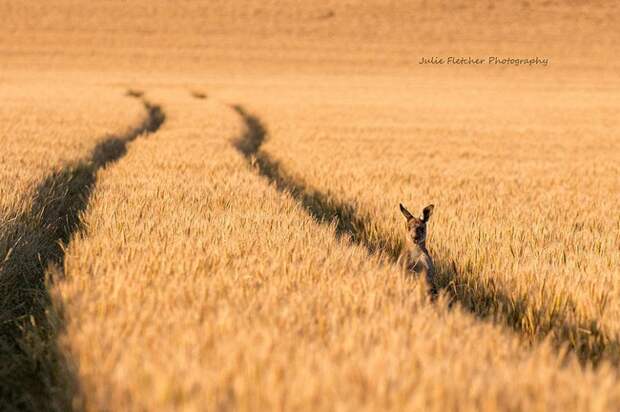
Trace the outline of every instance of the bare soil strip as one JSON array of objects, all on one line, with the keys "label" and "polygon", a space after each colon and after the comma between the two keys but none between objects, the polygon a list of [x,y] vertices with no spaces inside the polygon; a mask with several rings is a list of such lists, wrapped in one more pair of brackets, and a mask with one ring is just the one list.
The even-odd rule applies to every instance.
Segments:
[{"label": "bare soil strip", "polygon": [[[435,257],[435,262],[442,289],[456,302],[479,318],[492,318],[511,327],[532,342],[541,340],[550,335],[558,348],[566,346],[584,363],[591,362],[596,365],[602,360],[610,361],[617,366],[620,362],[620,342],[607,334],[599,327],[596,319],[569,319],[559,307],[550,318],[547,310],[534,311],[527,307],[526,295],[515,299],[504,292],[500,286],[493,283],[486,285],[476,279],[475,274],[459,273],[456,263],[450,259],[446,252],[439,250]],[[314,218],[320,223],[336,225],[336,232],[339,237],[345,236],[353,242],[362,245],[372,254],[377,254],[394,264],[403,249],[403,243],[391,241],[389,236],[382,234],[372,222],[372,218],[359,213],[354,205],[324,193],[286,172],[281,164],[260,148],[267,136],[267,131],[259,118],[248,112],[241,106],[236,105],[231,108],[242,117],[247,129],[246,133],[234,142],[235,146],[257,170],[259,174],[269,180],[279,191],[288,193]],[[568,297],[567,306],[576,306]],[[532,319],[536,319],[537,328],[532,328]]]},{"label": "bare soil strip", "polygon": [[74,233],[81,229],[80,216],[88,206],[89,198],[95,184],[97,171],[117,161],[127,152],[127,144],[144,134],[155,132],[166,119],[161,107],[142,101],[148,114],[142,123],[126,134],[107,138],[94,147],[89,158],[70,165],[46,177],[36,188],[31,209],[27,212],[13,217],[7,222],[3,222],[0,237],[0,250],[7,252],[0,262],[0,404],[7,408],[19,410],[66,410],[72,407],[69,394],[76,385],[69,366],[57,347],[56,339],[63,326],[61,309],[49,294],[48,283],[53,281],[48,275],[62,277],[65,247]]}]

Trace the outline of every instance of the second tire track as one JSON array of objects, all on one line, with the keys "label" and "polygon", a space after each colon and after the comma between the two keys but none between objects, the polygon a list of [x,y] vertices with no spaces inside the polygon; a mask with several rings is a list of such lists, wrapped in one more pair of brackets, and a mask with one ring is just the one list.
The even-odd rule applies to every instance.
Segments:
[{"label": "second tire track", "polygon": [[[455,261],[449,259],[449,251],[437,249],[435,259],[439,278],[453,280],[440,286],[451,300],[481,319],[493,319],[513,329],[530,341],[539,341],[550,335],[558,348],[566,346],[584,363],[591,362],[596,365],[604,359],[620,366],[620,340],[602,331],[596,319],[575,319],[568,308],[574,307],[574,302],[567,300],[567,310],[556,310],[551,318],[545,316],[542,309],[537,311],[530,307],[526,296],[511,296],[494,282],[484,283],[473,274],[462,273]],[[282,165],[261,148],[267,137],[266,128],[259,118],[238,105],[232,105],[232,109],[242,118],[246,128],[245,133],[234,141],[234,145],[257,171],[280,191],[289,193],[314,219],[323,224],[335,224],[337,237],[344,236],[365,247],[371,255],[378,255],[395,264],[404,245],[393,241],[372,222],[372,216],[362,215],[354,205],[324,193],[287,173]],[[536,322],[537,328],[531,328],[532,321]]]}]

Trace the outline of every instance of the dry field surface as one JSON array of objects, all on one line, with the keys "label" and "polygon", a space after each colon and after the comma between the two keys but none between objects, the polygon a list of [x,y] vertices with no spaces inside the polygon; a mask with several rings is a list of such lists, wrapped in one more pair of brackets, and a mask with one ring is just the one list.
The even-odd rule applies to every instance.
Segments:
[{"label": "dry field surface", "polygon": [[[0,410],[197,410],[618,410],[620,406],[620,138],[620,61],[610,52],[620,46],[619,7],[609,2],[507,2],[329,1],[321,3],[290,1],[120,2],[0,2]],[[428,246],[437,268],[440,297],[431,299],[423,282],[403,272],[395,263],[404,248],[405,230],[399,201],[417,213],[430,202],[436,205],[429,226]],[[550,57],[549,66],[421,66],[419,57],[436,55]]]}]

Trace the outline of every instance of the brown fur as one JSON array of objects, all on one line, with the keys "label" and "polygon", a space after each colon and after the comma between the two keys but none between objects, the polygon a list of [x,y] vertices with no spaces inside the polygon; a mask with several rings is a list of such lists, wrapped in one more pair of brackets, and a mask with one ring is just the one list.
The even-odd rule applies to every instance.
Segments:
[{"label": "brown fur", "polygon": [[427,225],[434,208],[432,204],[424,208],[422,216],[418,218],[414,216],[400,203],[401,213],[405,216],[406,220],[407,235],[406,242],[406,249],[399,258],[399,265],[403,266],[409,272],[424,276],[430,288],[432,294],[436,294],[435,272],[432,259],[426,247]]}]

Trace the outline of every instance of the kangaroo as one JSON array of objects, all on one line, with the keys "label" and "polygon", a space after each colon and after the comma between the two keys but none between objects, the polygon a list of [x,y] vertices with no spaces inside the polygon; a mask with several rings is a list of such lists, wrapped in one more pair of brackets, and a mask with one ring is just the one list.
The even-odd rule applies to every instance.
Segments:
[{"label": "kangaroo", "polygon": [[427,224],[435,206],[432,204],[425,207],[421,218],[415,217],[400,203],[400,210],[406,219],[406,226],[408,234],[406,241],[406,251],[399,257],[398,262],[401,267],[405,267],[407,271],[424,276],[429,286],[432,295],[437,294],[434,276],[434,267],[432,259],[426,247]]}]

